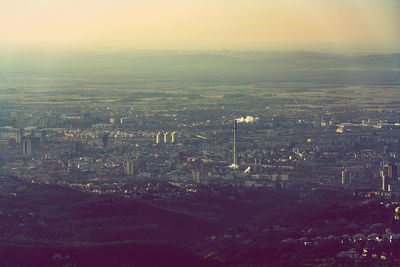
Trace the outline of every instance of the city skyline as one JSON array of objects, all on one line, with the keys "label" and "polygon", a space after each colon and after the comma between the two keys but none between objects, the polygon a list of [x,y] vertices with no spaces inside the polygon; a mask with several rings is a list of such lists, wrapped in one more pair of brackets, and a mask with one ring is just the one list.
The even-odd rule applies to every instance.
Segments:
[{"label": "city skyline", "polygon": [[0,266],[215,266],[399,266],[400,257],[400,97],[400,0],[216,0],[191,1],[187,0],[132,0],[14,0],[0,2]]}]

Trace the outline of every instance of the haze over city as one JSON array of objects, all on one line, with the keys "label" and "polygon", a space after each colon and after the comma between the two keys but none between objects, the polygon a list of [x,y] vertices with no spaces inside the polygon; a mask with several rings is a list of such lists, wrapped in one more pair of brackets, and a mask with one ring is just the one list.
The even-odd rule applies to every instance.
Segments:
[{"label": "haze over city", "polygon": [[0,2],[0,266],[136,266],[400,266],[400,2],[393,0],[216,0],[129,1],[125,0],[15,0]]}]

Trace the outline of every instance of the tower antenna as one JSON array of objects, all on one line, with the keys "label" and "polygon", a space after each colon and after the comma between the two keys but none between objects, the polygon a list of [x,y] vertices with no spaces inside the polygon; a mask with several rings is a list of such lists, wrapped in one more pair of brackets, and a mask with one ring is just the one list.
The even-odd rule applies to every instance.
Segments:
[{"label": "tower antenna", "polygon": [[234,161],[233,163],[236,167],[237,165],[237,157],[236,152],[237,154],[236,150],[237,134],[237,120],[234,120],[234,140],[233,155],[234,153],[233,157],[233,161]]}]

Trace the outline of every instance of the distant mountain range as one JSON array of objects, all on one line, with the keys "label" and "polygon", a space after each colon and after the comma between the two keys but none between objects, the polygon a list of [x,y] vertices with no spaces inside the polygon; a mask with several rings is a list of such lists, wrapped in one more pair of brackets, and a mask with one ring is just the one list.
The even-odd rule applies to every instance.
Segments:
[{"label": "distant mountain range", "polygon": [[225,83],[286,82],[301,82],[321,84],[362,85],[386,85],[395,86],[400,85],[400,54],[353,55],[316,53],[310,52],[237,52],[222,51],[210,52],[117,52],[60,52],[44,51],[8,53],[3,51],[0,55],[0,77],[37,76],[53,79],[68,77],[89,80],[98,79],[114,81],[119,80],[132,80],[143,79],[147,81],[167,80],[172,81],[193,81],[197,83],[208,82]]}]

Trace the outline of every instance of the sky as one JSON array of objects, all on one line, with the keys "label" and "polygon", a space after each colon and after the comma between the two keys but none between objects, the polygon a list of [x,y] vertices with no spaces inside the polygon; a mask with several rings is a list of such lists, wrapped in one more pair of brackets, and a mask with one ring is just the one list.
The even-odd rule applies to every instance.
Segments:
[{"label": "sky", "polygon": [[11,0],[0,0],[0,43],[20,45],[41,44],[92,47],[107,47],[139,49],[246,49],[324,47],[351,47],[355,49],[372,49],[392,51],[400,51],[400,1],[396,0]]}]

